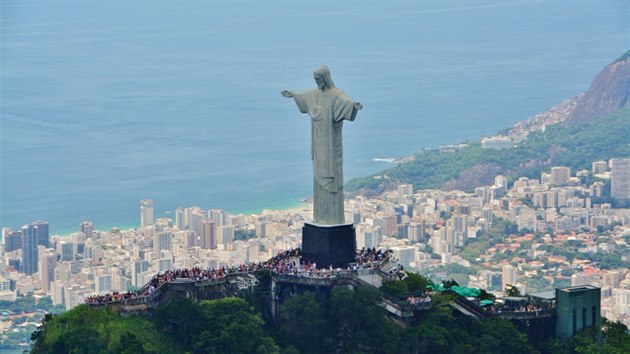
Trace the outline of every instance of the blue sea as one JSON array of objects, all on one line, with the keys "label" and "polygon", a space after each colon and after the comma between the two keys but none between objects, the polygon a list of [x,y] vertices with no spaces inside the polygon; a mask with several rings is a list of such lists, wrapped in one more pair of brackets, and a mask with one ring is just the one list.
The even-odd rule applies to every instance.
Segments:
[{"label": "blue sea", "polygon": [[0,2],[0,101],[1,171],[0,226],[16,228],[34,220],[48,220],[52,234],[74,233],[82,220],[92,220],[98,229],[139,225],[139,201],[147,197],[154,200],[157,216],[171,216],[176,207],[197,205],[203,208],[220,208],[236,213],[294,206],[311,193],[310,128],[308,116],[299,113],[294,102],[281,96],[279,91],[313,89],[312,70],[322,64],[330,67],[335,84],[365,106],[355,121],[344,125],[345,179],[372,174],[391,166],[373,158],[404,157],[424,148],[477,139],[544,110],[562,100],[586,91],[591,80],[600,70],[630,48],[628,0],[591,1],[265,1],[27,1],[9,0]]}]

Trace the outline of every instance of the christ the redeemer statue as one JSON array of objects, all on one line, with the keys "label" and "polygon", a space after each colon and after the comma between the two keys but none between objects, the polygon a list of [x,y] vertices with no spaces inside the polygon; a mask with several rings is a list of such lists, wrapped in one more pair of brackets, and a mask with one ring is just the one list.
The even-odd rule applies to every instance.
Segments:
[{"label": "christ the redeemer statue", "polygon": [[334,85],[328,67],[322,66],[314,70],[314,78],[318,88],[312,90],[296,93],[289,91],[282,91],[282,96],[294,99],[301,113],[308,113],[311,118],[312,132],[312,152],[314,183],[314,216],[313,223],[319,225],[339,225],[344,223],[343,168],[342,128],[344,120],[354,121],[358,110],[362,110],[362,104],[354,101],[341,90]]}]

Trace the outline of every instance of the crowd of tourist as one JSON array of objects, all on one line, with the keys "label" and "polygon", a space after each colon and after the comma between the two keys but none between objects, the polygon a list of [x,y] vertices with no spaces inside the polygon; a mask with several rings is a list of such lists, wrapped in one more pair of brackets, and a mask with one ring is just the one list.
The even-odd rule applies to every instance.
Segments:
[{"label": "crowd of tourist", "polygon": [[[308,260],[301,260],[301,249],[297,248],[284,251],[264,262],[225,267],[205,269],[198,267],[173,269],[157,273],[147,284],[137,291],[130,291],[122,293],[116,292],[101,295],[97,294],[86,298],[85,302],[89,304],[100,304],[138,298],[147,297],[162,285],[167,282],[179,280],[197,281],[221,279],[230,274],[247,273],[265,269],[277,274],[319,278],[327,278],[339,273],[341,269],[334,270],[332,265],[323,269],[318,269],[316,263]],[[374,248],[364,248],[356,252],[355,262],[348,266],[347,271],[376,267],[390,256],[391,251],[378,250]]]},{"label": "crowd of tourist", "polygon": [[138,292],[126,292],[122,293],[116,292],[112,292],[114,293],[110,293],[103,295],[92,295],[85,299],[86,303],[98,304],[102,303],[115,302],[129,299],[133,299],[143,296]]},{"label": "crowd of tourist", "polygon": [[373,248],[365,248],[365,247],[357,251],[355,258],[355,264],[359,267],[368,267],[374,264],[380,264],[391,255],[392,251],[390,250],[384,250]]},{"label": "crowd of tourist", "polygon": [[431,302],[431,298],[430,298],[427,293],[425,296],[411,296],[407,297],[407,302],[413,305],[419,305],[429,303]]},{"label": "crowd of tourist", "polygon": [[515,312],[537,312],[543,310],[543,308],[542,307],[531,304],[527,304],[529,305],[517,307],[512,309],[507,309],[507,310]]},{"label": "crowd of tourist", "polygon": [[274,257],[264,262],[237,265],[229,267],[224,267],[205,269],[198,267],[173,269],[157,273],[147,284],[137,291],[117,292],[102,294],[96,294],[86,298],[85,302],[89,304],[100,304],[144,297],[147,297],[163,284],[170,281],[180,280],[199,281],[210,279],[221,279],[230,274],[241,273],[246,273],[263,269],[268,269],[277,273],[292,273],[293,269],[297,269],[295,259],[299,259],[300,255],[300,249],[292,249],[280,253]]}]

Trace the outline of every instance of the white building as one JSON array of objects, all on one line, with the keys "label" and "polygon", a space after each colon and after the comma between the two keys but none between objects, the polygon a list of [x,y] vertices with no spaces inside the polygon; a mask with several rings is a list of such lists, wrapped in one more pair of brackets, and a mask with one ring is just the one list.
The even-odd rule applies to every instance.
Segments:
[{"label": "white building", "polygon": [[405,247],[400,246],[398,247],[392,247],[391,249],[393,252],[394,257],[398,259],[400,264],[406,267],[410,267],[410,264],[416,260],[415,257],[416,251],[414,247],[409,246]]},{"label": "white building", "polygon": [[615,158],[611,160],[611,196],[616,199],[626,200],[630,198],[630,158]]},{"label": "white building", "polygon": [[481,147],[484,149],[499,149],[510,148],[514,145],[510,137],[500,136],[494,136],[492,137],[485,137],[481,139]]},{"label": "white building", "polygon": [[145,199],[141,201],[140,211],[141,223],[141,227],[143,228],[152,225],[154,222],[154,214],[153,201],[150,199]]},{"label": "white building", "polygon": [[95,275],[95,282],[94,280],[95,288],[95,292],[100,294],[102,293],[106,293],[112,290],[113,286],[112,285],[112,275],[110,274],[103,274],[99,275]]}]

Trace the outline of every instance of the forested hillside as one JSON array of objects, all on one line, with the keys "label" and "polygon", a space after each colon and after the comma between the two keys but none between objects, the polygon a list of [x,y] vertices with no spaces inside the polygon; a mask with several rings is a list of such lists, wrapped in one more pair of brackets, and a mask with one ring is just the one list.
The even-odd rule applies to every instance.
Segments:
[{"label": "forested hillside", "polygon": [[[450,293],[431,293],[432,307],[405,321],[394,321],[379,304],[383,295],[380,290],[366,285],[352,290],[345,287],[334,288],[330,293],[299,292],[280,305],[279,314],[275,321],[264,321],[259,305],[264,297],[262,293],[243,294],[242,298],[227,298],[196,303],[188,299],[176,300],[160,307],[150,316],[123,316],[110,309],[92,309],[85,304],[60,315],[47,315],[42,327],[33,334],[34,346],[31,353],[131,354],[156,353],[361,353],[510,353],[627,353],[630,348],[630,337],[625,326],[618,322],[603,321],[601,335],[595,330],[584,331],[567,343],[552,339],[535,344],[528,342],[527,336],[508,321],[496,318],[478,320],[461,314],[450,305],[457,295]],[[396,286],[386,285],[382,290],[387,293],[425,288],[430,281],[418,275],[411,275]]]},{"label": "forested hillside", "polygon": [[266,323],[255,306],[240,298],[230,298],[197,303],[184,299],[160,307],[151,318],[136,316],[124,316],[107,309],[91,309],[85,304],[58,316],[48,316],[43,327],[34,334],[35,343],[32,353],[135,353],[335,353],[436,353],[452,351],[456,352],[503,353],[536,353],[534,347],[527,342],[526,334],[520,332],[509,322],[497,318],[479,321],[457,314],[449,304],[454,295],[434,295],[434,307],[408,326],[402,326],[387,318],[385,310],[377,304],[381,294],[377,288],[362,287],[352,290],[344,287],[335,289],[328,295],[308,292],[297,294],[281,305],[277,324]]},{"label": "forested hillside", "polygon": [[346,190],[353,191],[364,189],[377,189],[393,180],[412,183],[416,189],[428,189],[435,188],[471,190],[478,186],[491,184],[495,175],[502,174],[514,179],[523,176],[539,178],[542,171],[548,171],[551,166],[568,166],[574,171],[582,169],[590,169],[593,161],[630,156],[630,108],[627,107],[597,119],[565,126],[560,124],[549,127],[543,132],[532,133],[514,148],[498,150],[482,149],[479,143],[469,143],[471,147],[453,152],[441,152],[437,150],[423,150],[417,153],[414,161],[402,163],[377,175],[353,180],[346,184]]}]

